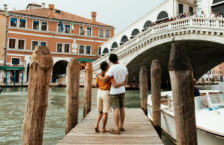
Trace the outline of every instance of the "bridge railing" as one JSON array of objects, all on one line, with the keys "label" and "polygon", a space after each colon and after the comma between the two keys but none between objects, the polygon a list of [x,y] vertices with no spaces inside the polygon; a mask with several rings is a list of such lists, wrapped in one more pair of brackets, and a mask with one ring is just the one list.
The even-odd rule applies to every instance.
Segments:
[{"label": "bridge railing", "polygon": [[153,35],[158,33],[159,32],[164,32],[168,30],[171,30],[179,28],[188,27],[205,27],[220,28],[224,28],[224,19],[222,18],[200,17],[187,17],[187,18],[175,20],[170,22],[161,24],[151,27],[145,31],[139,34],[129,41],[126,42],[122,45],[115,49],[109,53],[93,62],[92,61],[93,67],[93,68],[97,68],[93,66],[99,65],[97,66],[99,66],[102,61],[106,61],[109,62],[109,60],[108,58],[111,53],[115,53],[119,54],[125,51],[131,47],[129,46],[135,46],[133,45],[139,43],[143,40],[149,37],[149,35]]}]

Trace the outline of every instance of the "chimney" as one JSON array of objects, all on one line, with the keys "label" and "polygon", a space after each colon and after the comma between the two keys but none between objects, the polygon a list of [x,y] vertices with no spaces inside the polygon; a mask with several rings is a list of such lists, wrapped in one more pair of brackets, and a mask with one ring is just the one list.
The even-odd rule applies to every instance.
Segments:
[{"label": "chimney", "polygon": [[91,12],[92,20],[92,24],[96,24],[96,14],[98,13],[94,12]]},{"label": "chimney", "polygon": [[53,14],[54,6],[53,4],[49,4],[49,18],[53,18]]},{"label": "chimney", "polygon": [[42,8],[45,8],[45,3],[42,3]]},{"label": "chimney", "polygon": [[4,9],[6,13],[7,11],[7,4],[4,4]]}]

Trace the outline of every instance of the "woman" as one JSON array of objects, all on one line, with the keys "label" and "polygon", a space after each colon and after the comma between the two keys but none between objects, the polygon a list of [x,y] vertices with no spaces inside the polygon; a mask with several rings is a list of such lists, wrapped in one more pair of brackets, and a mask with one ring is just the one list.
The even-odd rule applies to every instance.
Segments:
[{"label": "woman", "polygon": [[[108,80],[108,83],[103,83],[98,77],[96,78],[95,87],[99,87],[97,95],[97,109],[99,113],[98,112],[97,121],[95,126],[95,130],[96,132],[100,132],[99,129],[99,123],[102,117],[103,117],[102,124],[103,122],[103,127],[102,132],[104,133],[109,131],[105,128],[106,126],[108,116],[108,112],[111,112],[110,99],[109,93],[110,91],[111,83],[115,89],[127,84],[125,82],[118,84],[115,83],[114,78],[111,78],[109,82]],[[108,63],[105,61],[103,61],[100,65],[102,72],[100,74],[103,78],[110,67]]]},{"label": "woman", "polygon": [[211,11],[210,17],[215,17],[214,13],[215,12]]},{"label": "woman", "polygon": [[205,15],[203,11],[201,11],[201,17],[205,17]]}]

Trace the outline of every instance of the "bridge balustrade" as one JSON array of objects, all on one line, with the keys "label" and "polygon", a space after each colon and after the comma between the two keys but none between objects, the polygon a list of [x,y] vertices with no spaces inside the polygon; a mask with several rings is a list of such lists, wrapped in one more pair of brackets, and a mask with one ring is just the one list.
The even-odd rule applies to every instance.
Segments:
[{"label": "bridge balustrade", "polygon": [[[198,17],[187,17],[187,18],[175,20],[173,21],[161,24],[151,27],[145,31],[137,35],[137,36],[130,40],[126,42],[125,43],[104,56],[93,62],[92,61],[93,66],[93,70],[95,67],[95,72],[98,68],[99,69],[100,62],[105,61],[109,62],[108,58],[111,53],[122,54],[122,52],[126,52],[130,47],[140,43],[142,42],[150,36],[155,35],[157,35],[158,32],[164,32],[168,30],[172,30],[187,27],[199,27],[218,28],[224,28],[224,19],[222,18],[210,18],[204,17],[206,18]],[[120,57],[119,54],[118,57]]]}]

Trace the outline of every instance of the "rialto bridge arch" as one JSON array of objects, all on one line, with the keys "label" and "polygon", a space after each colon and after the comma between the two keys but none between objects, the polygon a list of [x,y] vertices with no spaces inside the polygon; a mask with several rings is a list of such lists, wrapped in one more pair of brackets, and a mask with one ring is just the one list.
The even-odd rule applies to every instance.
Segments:
[{"label": "rialto bridge arch", "polygon": [[[129,82],[132,82],[134,75],[137,81],[139,72],[141,66],[147,66],[148,70],[148,73],[150,73],[151,60],[155,59],[159,59],[161,65],[162,71],[162,83],[164,84],[169,80],[168,65],[170,49],[172,43],[179,42],[183,42],[193,67],[194,75],[196,79],[200,78],[203,74],[213,67],[223,62],[224,62],[224,26],[219,23],[224,21],[221,21],[217,19],[211,20],[207,19],[203,20],[203,23],[197,24],[195,20],[189,20],[195,18],[186,19],[175,21],[170,23],[152,27],[143,33],[134,38],[129,41],[127,41],[124,45],[120,46],[113,51],[101,58],[93,62],[94,75],[100,72],[99,64],[103,61],[107,61],[109,62],[108,58],[111,53],[117,54],[119,58],[119,62],[127,67],[129,71]],[[79,75],[83,78],[83,72]],[[147,76],[150,78],[150,75]]]}]

